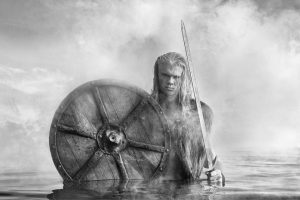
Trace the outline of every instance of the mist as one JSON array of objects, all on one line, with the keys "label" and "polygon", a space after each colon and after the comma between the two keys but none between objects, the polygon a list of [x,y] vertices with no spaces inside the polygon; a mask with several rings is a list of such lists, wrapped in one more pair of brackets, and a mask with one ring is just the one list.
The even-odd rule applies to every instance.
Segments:
[{"label": "mist", "polygon": [[31,0],[27,1],[0,1],[0,132],[1,136],[0,147],[0,170],[34,170],[55,171],[48,145],[49,130],[52,118],[61,101],[69,92],[85,82],[101,78],[122,80],[151,92],[154,62],[159,55],[172,51],[178,52],[184,55],[184,49],[180,29],[180,21],[184,20],[189,38],[193,62],[198,80],[201,99],[213,108],[214,114],[214,132],[211,140],[217,152],[235,149],[267,150],[278,149],[283,151],[295,147],[300,147],[299,125],[300,113],[300,38],[299,3],[295,1],[205,1],[185,1],[181,0],[155,1],[54,1]]}]

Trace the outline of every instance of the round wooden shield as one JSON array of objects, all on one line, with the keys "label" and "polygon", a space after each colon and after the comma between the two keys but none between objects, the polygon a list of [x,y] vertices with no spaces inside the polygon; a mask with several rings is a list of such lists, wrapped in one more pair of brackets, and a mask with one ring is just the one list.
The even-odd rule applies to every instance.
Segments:
[{"label": "round wooden shield", "polygon": [[77,88],[66,97],[57,110],[54,116],[51,127],[49,141],[51,154],[55,165],[58,171],[64,180],[79,181],[117,179],[144,179],[148,180],[158,176],[165,169],[168,154],[170,147],[170,131],[166,120],[160,107],[152,97],[144,91],[135,87],[119,82],[108,80],[98,80],[89,82]]}]

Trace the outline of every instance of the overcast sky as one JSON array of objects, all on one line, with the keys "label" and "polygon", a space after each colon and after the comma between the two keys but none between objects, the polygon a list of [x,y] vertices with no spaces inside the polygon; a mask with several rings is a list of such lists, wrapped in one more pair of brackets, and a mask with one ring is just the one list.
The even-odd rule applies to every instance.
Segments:
[{"label": "overcast sky", "polygon": [[[199,88],[202,99],[212,107],[215,115],[213,143],[218,152],[228,148],[283,149],[300,146],[300,24],[300,2],[296,0],[216,1],[201,0],[195,1],[174,0],[160,1],[101,1],[83,0],[55,1],[29,0],[25,1],[9,0],[1,0],[0,5],[0,160],[0,168],[18,168],[16,164],[20,162],[25,169],[54,169],[48,147],[48,138],[51,121],[55,111],[62,100],[71,90],[88,81],[104,78],[124,80],[150,92],[152,84],[153,65],[157,56],[170,51],[184,53],[180,29],[180,19],[185,21],[194,63],[200,83]],[[38,159],[40,164],[35,164]]]}]

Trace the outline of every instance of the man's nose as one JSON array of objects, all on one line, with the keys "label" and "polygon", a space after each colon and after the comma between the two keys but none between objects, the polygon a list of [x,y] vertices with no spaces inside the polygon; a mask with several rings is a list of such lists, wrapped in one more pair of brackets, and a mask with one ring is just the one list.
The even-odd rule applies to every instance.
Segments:
[{"label": "man's nose", "polygon": [[169,84],[174,84],[175,82],[175,78],[174,77],[170,77],[168,81]]}]

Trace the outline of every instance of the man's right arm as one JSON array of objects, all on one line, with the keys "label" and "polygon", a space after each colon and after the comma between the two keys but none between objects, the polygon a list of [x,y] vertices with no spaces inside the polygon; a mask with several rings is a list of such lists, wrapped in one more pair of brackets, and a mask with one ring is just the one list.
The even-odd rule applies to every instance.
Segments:
[{"label": "man's right arm", "polygon": [[222,167],[221,163],[218,158],[214,151],[210,142],[210,138],[212,133],[212,128],[213,114],[212,110],[208,105],[203,102],[201,102],[201,106],[203,114],[205,124],[207,135],[208,142],[209,146],[206,153],[212,158],[212,168],[210,169],[208,169],[209,168],[207,158],[204,164],[204,168],[208,168],[206,169],[210,170],[206,172],[206,174],[209,180],[218,181],[222,182],[223,187],[225,184],[225,178],[222,172]]}]

